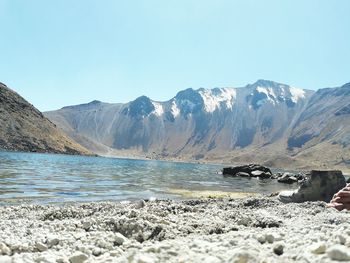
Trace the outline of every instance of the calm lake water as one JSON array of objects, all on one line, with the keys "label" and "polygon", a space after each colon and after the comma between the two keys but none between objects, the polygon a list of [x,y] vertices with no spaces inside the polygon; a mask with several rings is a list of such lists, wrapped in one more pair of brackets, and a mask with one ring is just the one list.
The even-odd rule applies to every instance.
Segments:
[{"label": "calm lake water", "polygon": [[41,203],[81,202],[111,200],[129,200],[154,198],[163,199],[176,199],[185,198],[180,194],[182,190],[198,191],[252,192],[263,193],[269,193],[290,187],[271,180],[264,180],[224,177],[217,173],[225,166],[156,161],[92,157],[45,154],[26,153],[0,152],[0,205],[26,203]]}]

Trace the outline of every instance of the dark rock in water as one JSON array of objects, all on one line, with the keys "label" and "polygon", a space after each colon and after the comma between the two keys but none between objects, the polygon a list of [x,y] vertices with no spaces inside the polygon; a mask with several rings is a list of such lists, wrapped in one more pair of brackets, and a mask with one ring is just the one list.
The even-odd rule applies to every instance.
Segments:
[{"label": "dark rock in water", "polygon": [[318,201],[323,201],[328,202],[332,199],[333,195],[341,189],[346,186],[345,178],[341,171],[336,170],[328,171],[319,171],[313,170],[301,183],[299,189],[292,191],[282,191],[279,195],[279,199],[283,202],[290,203],[288,202],[293,202]]},{"label": "dark rock in water", "polygon": [[250,177],[250,174],[245,172],[238,172],[236,175],[236,176],[241,177]]},{"label": "dark rock in water", "polygon": [[283,173],[277,173],[275,174],[274,174],[269,178],[273,179],[277,179],[283,176]]},{"label": "dark rock in water", "polygon": [[296,183],[298,182],[298,178],[293,174],[289,173],[284,173],[282,176],[277,179],[278,182],[283,183],[289,184]]},{"label": "dark rock in water", "polygon": [[271,179],[277,179],[278,182],[283,183],[290,184],[294,183],[298,183],[305,179],[305,175],[302,173],[295,174],[287,172],[285,173],[280,173],[280,172],[271,176]]},{"label": "dark rock in water", "polygon": [[281,183],[285,183],[288,184],[297,183],[298,181],[296,177],[292,176],[284,176],[280,178],[277,181]]},{"label": "dark rock in water", "polygon": [[257,177],[265,179],[265,178],[269,178],[271,177],[271,173],[266,173],[262,171],[256,170],[257,171],[252,171],[251,174],[252,177]]},{"label": "dark rock in water", "polygon": [[233,167],[227,167],[223,168],[223,172],[222,170],[223,175],[230,176],[240,176],[247,177],[247,174],[251,177],[270,178],[272,174],[271,170],[268,168],[260,165],[254,164],[250,164],[248,165],[239,166]]},{"label": "dark rock in water", "polygon": [[301,173],[297,173],[299,174],[293,175],[297,178],[298,182],[305,179],[305,174]]}]

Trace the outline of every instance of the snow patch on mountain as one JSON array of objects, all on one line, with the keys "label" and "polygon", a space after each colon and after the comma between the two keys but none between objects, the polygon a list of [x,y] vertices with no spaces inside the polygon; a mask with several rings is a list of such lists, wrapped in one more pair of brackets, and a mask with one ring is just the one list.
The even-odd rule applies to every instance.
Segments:
[{"label": "snow patch on mountain", "polygon": [[290,87],[291,99],[294,103],[297,103],[299,99],[301,99],[305,98],[305,91],[302,89],[297,88],[293,87]]},{"label": "snow patch on mountain", "polygon": [[154,109],[153,113],[157,116],[162,116],[164,114],[164,110],[162,104],[157,102],[152,102],[153,105],[155,109]]},{"label": "snow patch on mountain", "polygon": [[190,100],[186,99],[182,99],[180,102],[179,100],[181,111],[185,113],[191,113],[194,109],[196,106],[196,104]]},{"label": "snow patch on mountain", "polygon": [[171,112],[175,119],[179,114],[180,116],[180,109],[178,108],[175,100],[173,100],[172,103],[171,108]]},{"label": "snow patch on mountain", "polygon": [[276,96],[274,92],[273,88],[267,88],[258,86],[256,89],[257,91],[261,93],[265,93],[268,97],[271,97],[276,98]]},{"label": "snow patch on mountain", "polygon": [[276,106],[277,99],[275,92],[275,90],[278,94],[278,91],[271,87],[267,87],[259,86],[260,85],[253,87],[253,91],[252,89],[251,92],[247,97],[248,101],[249,100],[252,105],[252,107],[256,110],[266,103],[273,104],[271,105]]},{"label": "snow patch on mountain", "polygon": [[199,93],[203,99],[206,112],[213,112],[217,109],[220,109],[221,104],[225,105],[227,109],[232,109],[232,107],[236,98],[236,90],[232,88],[217,88],[215,89],[201,89],[200,88]]}]

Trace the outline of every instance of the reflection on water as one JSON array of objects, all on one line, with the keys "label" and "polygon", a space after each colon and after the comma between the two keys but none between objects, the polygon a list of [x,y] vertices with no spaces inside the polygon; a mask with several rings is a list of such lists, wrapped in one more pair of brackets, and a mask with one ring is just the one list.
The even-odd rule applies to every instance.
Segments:
[{"label": "reflection on water", "polygon": [[181,195],[171,192],[170,189],[179,189],[197,191],[253,192],[260,193],[270,193],[283,189],[290,188],[290,186],[279,184],[271,180],[260,180],[254,179],[224,177],[216,173],[223,167],[216,165],[210,165],[141,160],[120,159],[110,158],[41,154],[0,152],[0,204],[15,204],[23,202],[36,203],[63,202],[71,201],[78,202],[109,200],[118,200],[147,199],[153,197],[162,199],[169,198],[181,198]]}]

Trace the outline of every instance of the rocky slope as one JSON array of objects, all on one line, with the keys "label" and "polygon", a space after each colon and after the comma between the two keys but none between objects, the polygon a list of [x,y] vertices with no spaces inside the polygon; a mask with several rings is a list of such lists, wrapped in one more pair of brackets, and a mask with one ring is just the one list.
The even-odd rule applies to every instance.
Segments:
[{"label": "rocky slope", "polygon": [[91,154],[91,152],[81,146],[65,135],[50,121],[39,111],[20,96],[5,85],[0,82],[0,149],[18,151],[41,152],[72,154]]},{"label": "rocky slope", "polygon": [[[338,165],[346,168],[350,159],[346,153],[348,148],[348,138],[349,118],[347,114],[350,106],[346,102],[349,98],[349,85],[339,88],[320,90],[316,92],[296,88],[271,81],[261,80],[241,88],[189,89],[181,91],[171,100],[164,102],[157,102],[143,96],[127,104],[109,104],[96,101],[87,104],[67,107],[57,111],[47,112],[46,116],[89,149],[105,153],[144,156],[182,160],[218,161],[239,163],[246,162],[260,162],[271,166],[308,168],[318,167],[322,164],[332,167]],[[323,149],[330,149],[326,159],[318,153]]]}]

